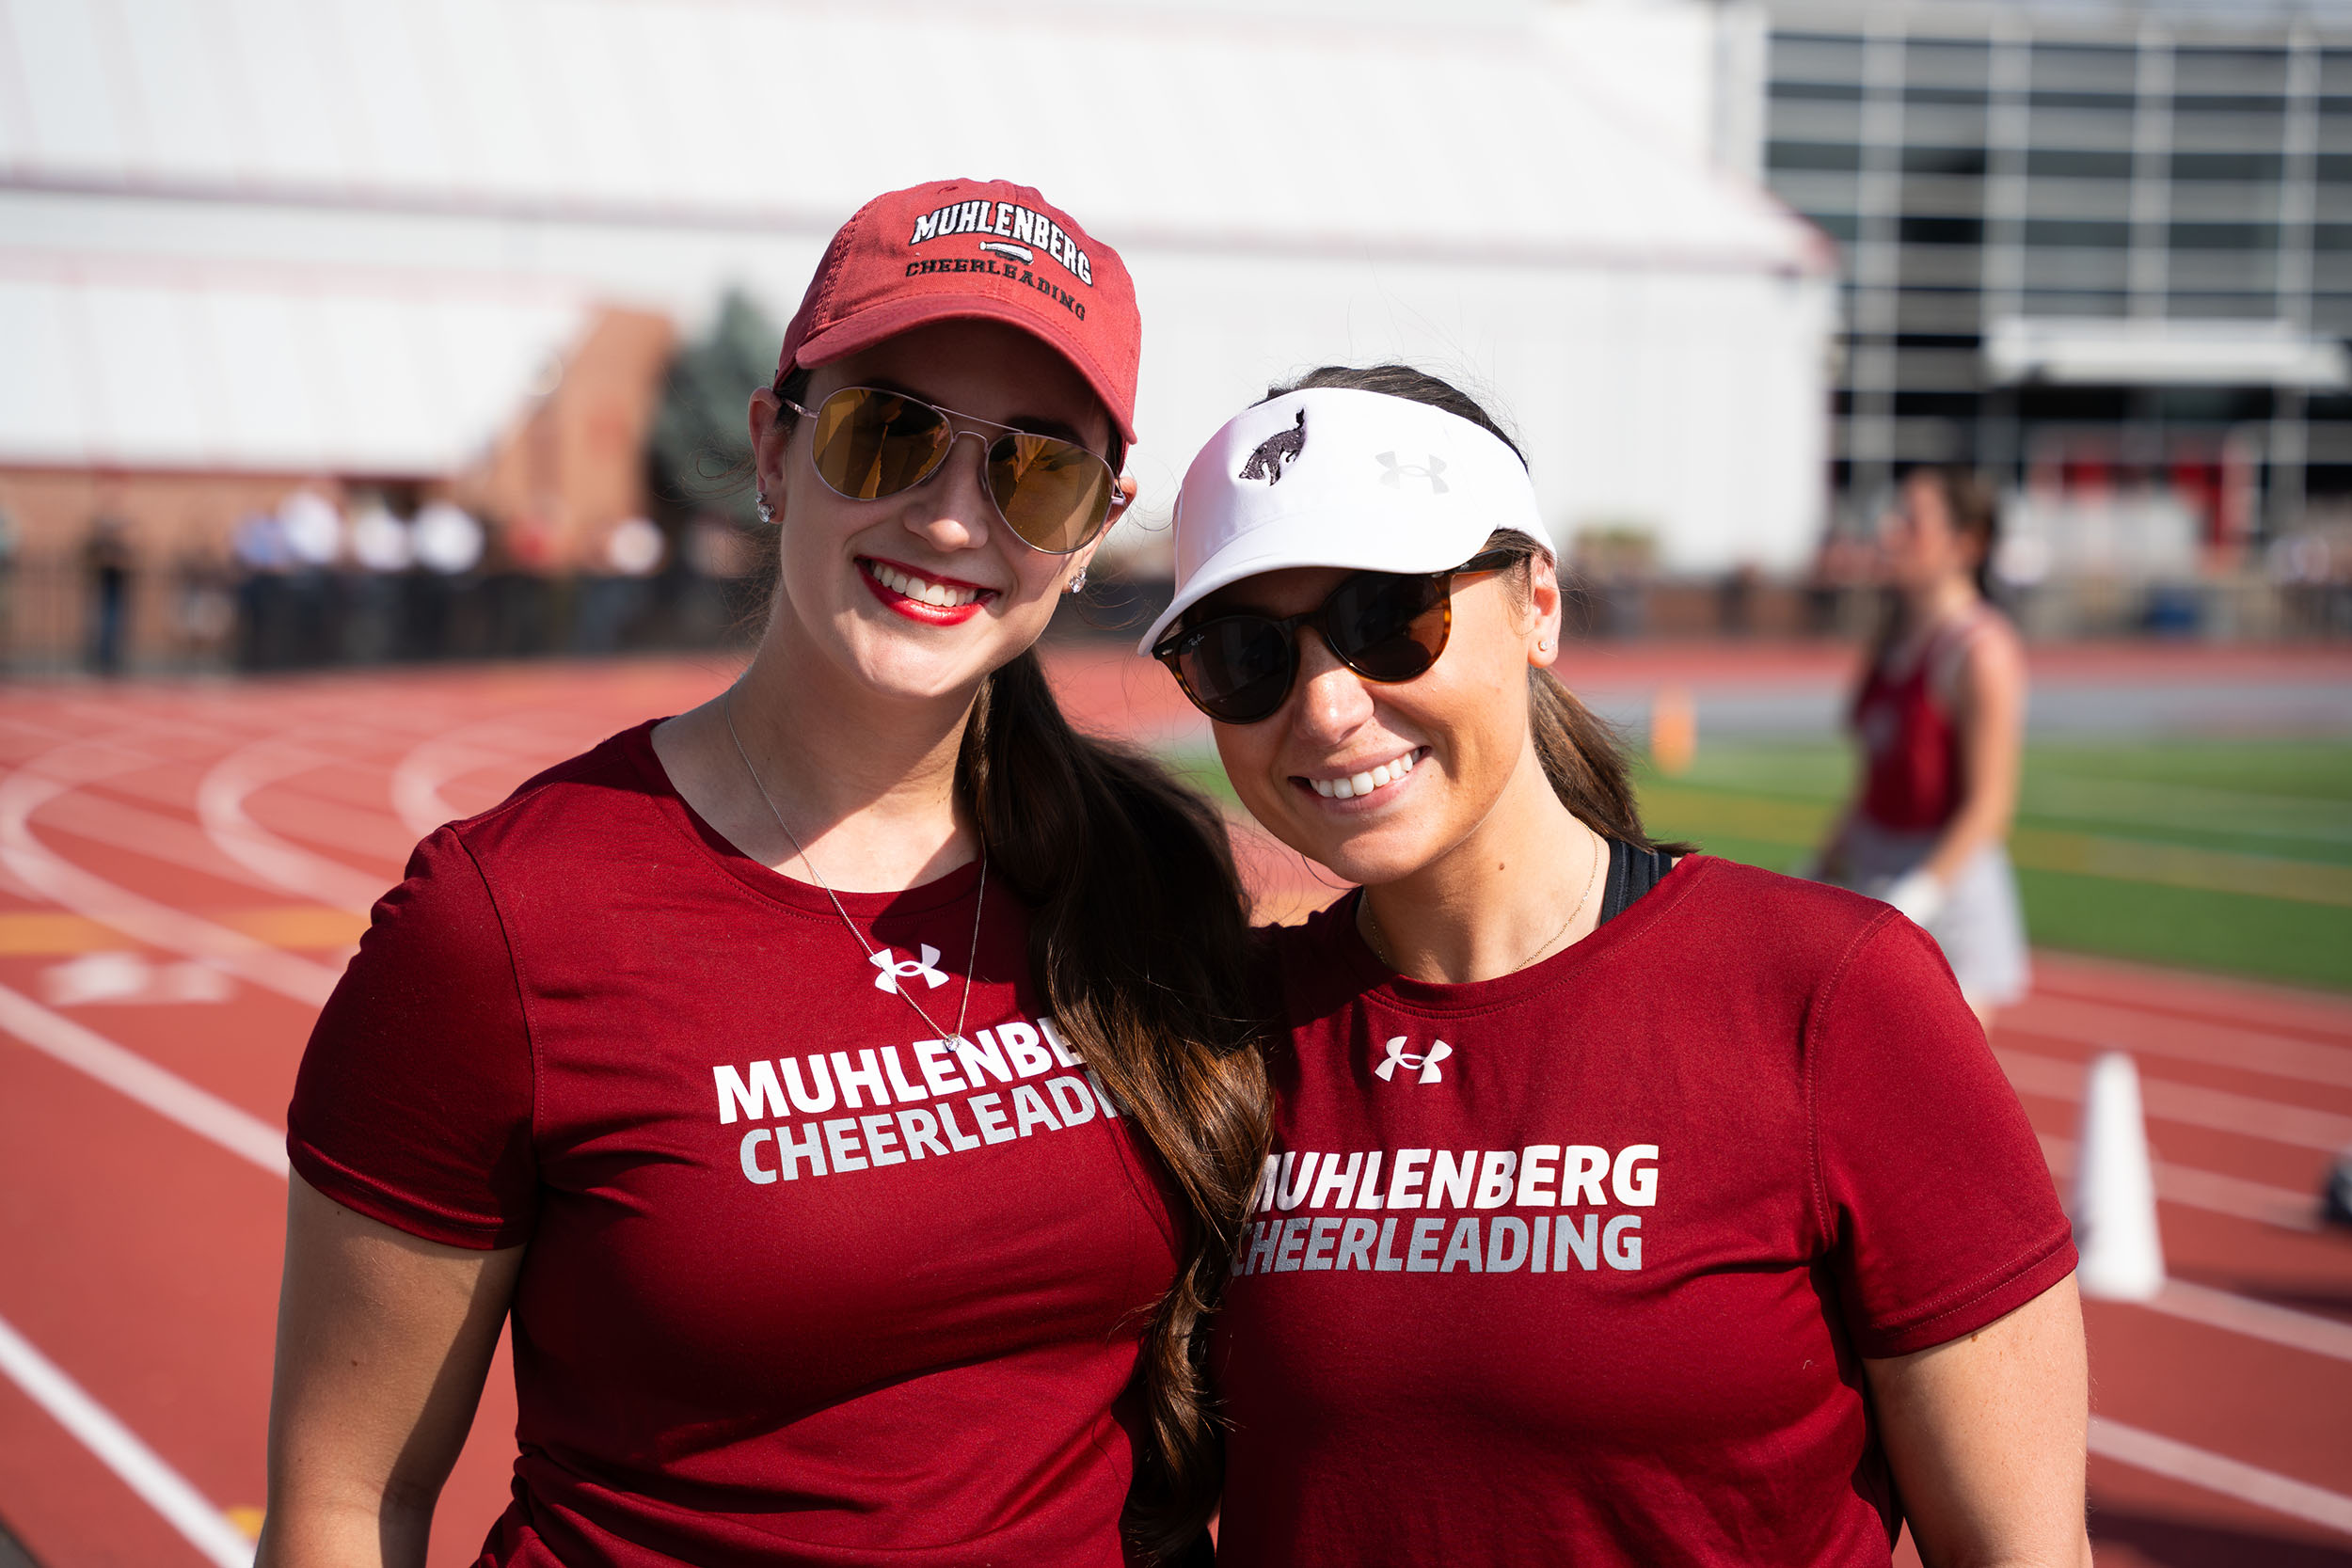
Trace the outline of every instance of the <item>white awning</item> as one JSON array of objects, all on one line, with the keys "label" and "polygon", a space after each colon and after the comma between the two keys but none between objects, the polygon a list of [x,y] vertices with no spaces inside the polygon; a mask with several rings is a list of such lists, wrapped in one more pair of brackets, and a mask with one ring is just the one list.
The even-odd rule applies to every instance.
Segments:
[{"label": "white awning", "polygon": [[1609,68],[1525,6],[1521,19],[1466,27],[1436,7],[1422,21],[1251,10],[987,7],[910,0],[885,5],[564,0],[0,0],[0,188],[476,214],[554,221],[826,233],[875,192],[951,176],[1015,179],[1040,187],[1113,245],[1381,259],[1833,272],[1836,257],[1819,235],[1756,189],[1616,112],[1582,77]]},{"label": "white awning", "polygon": [[2314,338],[2285,321],[2010,318],[1997,322],[1984,342],[1987,366],[1995,381],[2124,386],[2234,386],[2339,388],[2352,383],[2352,368],[2342,341]]},{"label": "white awning", "polygon": [[372,289],[362,282],[177,267],[149,275],[0,250],[0,341],[8,345],[0,384],[0,463],[44,466],[162,467],[417,476],[446,475],[486,448],[587,326],[587,304],[562,293],[480,291],[408,278]]}]

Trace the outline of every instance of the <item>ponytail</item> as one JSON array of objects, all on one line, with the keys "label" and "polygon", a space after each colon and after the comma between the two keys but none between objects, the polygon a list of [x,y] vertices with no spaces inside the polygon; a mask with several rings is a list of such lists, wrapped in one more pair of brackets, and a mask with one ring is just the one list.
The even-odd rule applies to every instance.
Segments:
[{"label": "ponytail", "polygon": [[[1531,736],[1541,766],[1556,796],[1577,818],[1597,832],[1636,849],[1661,848],[1677,855],[1690,852],[1689,845],[1654,843],[1644,829],[1627,755],[1614,731],[1545,668],[1529,673],[1528,714]],[[1523,593],[1534,558],[1544,551],[1542,546],[1522,532],[1502,529],[1489,537],[1485,548],[1521,551],[1521,558],[1512,568]]]},{"label": "ponytail", "polygon": [[1121,1111],[1156,1149],[1190,1211],[1192,1243],[1143,1340],[1146,1429],[1128,1510],[1127,1534],[1147,1555],[1166,1559],[1198,1540],[1221,1492],[1222,1448],[1205,1379],[1206,1323],[1227,1275],[1269,1132],[1268,1086],[1244,999],[1248,993],[1248,906],[1220,813],[1144,756],[1074,732],[1060,711],[1033,649],[989,676],[968,719],[958,764],[959,792],[974,806],[995,872],[1031,906],[1030,959],[1057,1023]]}]

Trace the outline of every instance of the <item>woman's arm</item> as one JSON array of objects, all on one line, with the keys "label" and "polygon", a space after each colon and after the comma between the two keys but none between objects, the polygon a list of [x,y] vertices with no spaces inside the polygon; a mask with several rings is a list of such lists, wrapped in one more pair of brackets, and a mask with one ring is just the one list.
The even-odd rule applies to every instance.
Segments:
[{"label": "woman's arm", "polygon": [[1996,616],[1986,616],[1986,625],[1968,642],[1961,673],[1957,704],[1963,771],[1961,804],[1922,866],[1947,887],[1981,847],[2006,839],[2017,803],[2022,754],[2022,732],[2026,685],[2023,652],[2013,632]]},{"label": "woman's arm", "polygon": [[480,1252],[420,1240],[339,1205],[295,1176],[292,1180],[268,1441],[268,1503],[256,1568],[422,1568],[435,1502],[469,1429],[522,1259],[523,1247]]},{"label": "woman's arm", "polygon": [[2083,1324],[2072,1275],[2038,1297],[1968,1337],[1908,1355],[1864,1362],[1880,1432],[1922,1561],[1930,1568],[2085,1568],[2091,1561],[2085,1526],[2088,1376]]}]

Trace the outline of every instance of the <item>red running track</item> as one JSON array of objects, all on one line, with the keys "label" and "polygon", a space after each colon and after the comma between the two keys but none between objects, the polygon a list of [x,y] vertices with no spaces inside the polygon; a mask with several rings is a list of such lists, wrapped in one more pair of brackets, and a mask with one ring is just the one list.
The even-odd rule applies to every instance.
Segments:
[{"label": "red running track", "polygon": [[[527,774],[643,717],[686,707],[718,689],[733,666],[712,660],[331,677],[251,684],[21,689],[0,699],[0,1520],[45,1568],[236,1562],[263,1497],[263,1437],[284,1190],[281,1115],[308,1024],[378,893],[424,831],[493,803]],[[2042,954],[2036,993],[2003,1021],[1994,1042],[2061,1174],[2071,1161],[2084,1063],[2104,1046],[2133,1050],[2143,1075],[2172,1284],[2155,1306],[2089,1307],[2097,1412],[2091,1481],[2102,1564],[2352,1564],[2352,1236],[2312,1229],[2312,1195],[2333,1149],[2352,1143],[2352,1000]],[[515,1413],[502,1361],[442,1505],[431,1560],[468,1563],[504,1497]],[[1113,732],[1162,736],[1178,717],[1156,673],[1136,664],[1069,654],[1056,667],[1070,705]],[[1244,853],[1269,908],[1292,911],[1332,895],[1296,857],[1260,839]]]}]

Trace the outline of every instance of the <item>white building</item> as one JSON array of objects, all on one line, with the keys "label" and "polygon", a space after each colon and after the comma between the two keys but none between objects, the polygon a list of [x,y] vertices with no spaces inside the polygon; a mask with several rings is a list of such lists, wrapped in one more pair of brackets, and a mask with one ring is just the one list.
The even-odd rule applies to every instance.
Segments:
[{"label": "white building", "polygon": [[1833,251],[1755,183],[1762,25],[1739,7],[1582,3],[1257,8],[1137,3],[974,8],[915,0],[0,0],[0,466],[409,471],[453,463],[485,445],[599,302],[662,310],[693,331],[728,283],[787,315],[829,231],[871,194],[956,173],[1035,183],[1130,261],[1147,323],[1136,472],[1160,517],[1195,444],[1270,381],[1319,363],[1403,358],[1464,381],[1523,436],[1547,514],[1563,539],[1597,524],[1650,530],[1671,569],[1799,565],[1822,523]]}]

